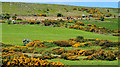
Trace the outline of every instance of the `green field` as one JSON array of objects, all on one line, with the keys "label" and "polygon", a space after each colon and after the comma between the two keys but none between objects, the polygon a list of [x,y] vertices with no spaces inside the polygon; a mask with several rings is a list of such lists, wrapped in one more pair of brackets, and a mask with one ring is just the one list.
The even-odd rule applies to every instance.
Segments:
[{"label": "green field", "polygon": [[[12,51],[13,50],[13,45],[20,45],[19,47],[14,46],[15,49],[18,50],[22,50],[17,52],[19,52],[23,54],[25,53],[29,55],[31,58],[31,55],[36,55],[34,54],[42,55],[41,51],[43,51],[43,55],[45,50],[47,52],[49,52],[50,51],[52,56],[56,55],[61,56],[61,54],[55,54],[51,52],[55,52],[51,50],[56,47],[60,48],[64,48],[66,50],[64,51],[78,49],[87,50],[85,51],[94,49],[96,50],[100,49],[106,51],[117,51],[119,50],[115,47],[119,48],[118,45],[116,46],[111,47],[111,46],[107,48],[102,48],[106,46],[106,42],[102,43],[105,45],[100,46],[100,45],[98,46],[99,43],[94,44],[93,41],[87,41],[83,42],[83,43],[90,42],[93,44],[91,45],[75,47],[73,45],[78,43],[79,42],[73,44],[72,46],[66,47],[62,47],[57,45],[53,47],[35,47],[37,46],[28,47],[23,44],[23,39],[29,39],[32,41],[36,40],[43,41],[51,41],[66,40],[76,38],[78,36],[83,36],[85,40],[86,39],[97,39],[114,41],[118,41],[119,36],[114,36],[107,34],[107,35],[90,32],[81,30],[73,29],[62,27],[58,27],[46,26],[38,24],[9,24],[5,21],[9,21],[7,20],[3,20],[1,20],[6,22],[4,23],[0,23],[0,42],[5,43],[2,48],[7,48],[4,52],[5,54],[5,51],[7,55],[7,51],[6,50]],[[48,4],[30,3],[22,3],[16,2],[18,3],[12,2],[2,2],[2,12],[4,13],[8,13],[11,15],[17,14],[18,15],[31,15],[35,13],[40,13],[45,14],[50,16],[48,17],[52,17],[57,15],[57,13],[61,13],[65,16],[73,16],[85,14],[85,15],[89,15],[90,14],[84,11],[73,10],[73,8],[82,8],[77,6],[64,5]],[[56,62],[60,61],[62,63],[66,65],[118,65],[118,60],[118,56],[116,57],[117,59],[112,61],[104,60],[99,59],[98,61],[97,59],[91,60],[84,60],[82,59],[88,57],[86,56],[80,55],[78,56],[79,60],[68,60],[61,58],[56,58],[47,60],[49,61]],[[114,19],[110,17],[110,18],[105,19],[105,21],[97,20],[95,20],[95,18],[90,19],[92,20],[76,20],[77,21],[81,21],[86,25],[81,27],[83,27],[83,28],[87,26],[87,24],[96,24],[98,28],[99,27],[104,27],[107,29],[118,31],[118,18]],[[117,10],[111,8],[110,11],[112,14],[117,16]],[[32,50],[29,51],[34,51],[31,53],[27,52],[28,50],[30,48],[35,48]],[[75,22],[71,23],[66,23],[69,25],[67,26],[74,25],[75,25]],[[102,9],[102,12],[106,12],[107,7],[106,9]],[[67,11],[63,8],[67,8],[68,12],[65,12]],[[96,9],[100,10],[102,8],[96,8]],[[36,51],[39,53],[34,53],[35,50]],[[12,44],[12,46],[10,46],[8,45],[11,44]],[[23,51],[25,50],[26,52],[22,52],[23,49]],[[48,9],[49,9],[49,11],[45,11]],[[44,45],[47,43],[42,43]],[[23,22],[21,21],[16,21],[19,22]],[[36,45],[41,45],[41,43],[39,44]],[[7,44],[8,46],[6,46],[4,45]],[[91,7],[87,7],[85,8],[89,8]],[[76,21],[75,20],[71,20],[74,21]],[[10,47],[12,48],[10,49],[9,49]],[[5,59],[6,58],[2,59],[5,60]],[[67,22],[66,20],[65,23]],[[82,45],[82,42],[80,42],[81,43]],[[54,45],[56,44],[51,44]],[[93,8],[95,8],[94,6]],[[24,19],[23,21],[25,21]],[[62,44],[64,44],[63,42]],[[114,45],[116,45],[115,43]],[[35,43],[34,44],[35,46]],[[98,53],[99,55],[99,52]]]},{"label": "green field", "polygon": [[72,38],[76,38],[76,36],[82,36],[86,38],[101,39],[115,41],[119,40],[118,39],[118,37],[109,35],[105,35],[94,33],[84,31],[72,29],[67,28],[53,27],[48,26],[32,25],[27,25],[17,24],[19,25],[15,24],[16,25],[12,24],[8,25],[9,24],[2,24],[2,42],[7,43],[16,44],[20,44],[18,45],[22,44],[22,40],[27,38],[33,40],[42,40],[40,41],[55,40],[53,41],[58,40],[66,40]]},{"label": "green field", "polygon": [[118,18],[114,19],[110,18],[109,19],[105,19],[105,21],[97,21],[92,19],[90,20],[78,20],[81,21],[87,25],[88,24],[95,24],[100,27],[104,27],[111,30],[118,30],[119,25],[118,20]]},{"label": "green field", "polygon": [[[108,61],[98,60],[85,60],[73,61],[61,59],[52,59],[49,61],[57,62],[55,61],[59,61],[66,64],[67,65],[118,65],[118,61],[117,60],[113,61],[109,61],[108,63]],[[82,55],[81,58],[84,58]]]}]

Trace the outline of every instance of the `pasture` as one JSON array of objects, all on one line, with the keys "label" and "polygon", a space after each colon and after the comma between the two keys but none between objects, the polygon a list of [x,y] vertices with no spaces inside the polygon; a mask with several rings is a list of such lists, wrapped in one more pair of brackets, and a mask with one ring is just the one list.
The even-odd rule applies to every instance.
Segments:
[{"label": "pasture", "polygon": [[26,38],[33,40],[37,40],[46,41],[50,40],[54,41],[59,40],[66,40],[71,38],[75,38],[77,36],[82,36],[86,38],[99,39],[109,40],[114,41],[118,41],[118,37],[113,36],[109,35],[98,34],[84,31],[71,29],[66,28],[52,27],[48,26],[32,25],[26,25],[18,24],[20,25],[14,24],[16,25],[12,24],[10,25],[6,24],[2,24],[2,42],[7,43],[18,45],[22,45],[22,40],[24,39],[28,39]]}]

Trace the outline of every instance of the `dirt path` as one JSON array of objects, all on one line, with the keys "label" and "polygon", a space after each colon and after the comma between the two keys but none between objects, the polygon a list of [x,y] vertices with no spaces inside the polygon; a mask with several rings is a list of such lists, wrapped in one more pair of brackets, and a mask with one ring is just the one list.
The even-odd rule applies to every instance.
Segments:
[{"label": "dirt path", "polygon": [[[27,54],[29,56],[42,56],[42,54],[38,54],[28,53],[21,53],[23,54]],[[60,57],[60,55],[53,55],[51,56],[56,56]]]},{"label": "dirt path", "polygon": [[24,20],[43,20],[48,19],[55,20],[59,19],[68,20],[64,17],[58,17],[50,16],[52,17],[47,17],[35,16],[17,16],[17,18],[20,18]]}]

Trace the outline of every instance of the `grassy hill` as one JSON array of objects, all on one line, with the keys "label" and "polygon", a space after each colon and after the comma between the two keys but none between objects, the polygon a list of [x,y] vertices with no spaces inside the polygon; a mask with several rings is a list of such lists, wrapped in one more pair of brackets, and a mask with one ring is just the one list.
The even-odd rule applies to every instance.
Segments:
[{"label": "grassy hill", "polygon": [[[90,32],[85,31],[81,30],[73,29],[62,27],[42,26],[44,25],[36,24],[31,25],[29,24],[9,24],[6,22],[10,20],[0,20],[1,21],[7,21],[4,23],[0,23],[0,39],[1,37],[0,42],[2,42],[6,44],[2,44],[2,52],[0,56],[6,65],[6,59],[2,56],[6,56],[6,58],[19,56],[20,57],[18,54],[20,53],[20,55],[22,54],[26,54],[30,57],[34,56],[33,55],[37,56],[38,55],[44,55],[45,57],[44,53],[48,54],[48,53],[53,56],[53,55],[60,56],[59,54],[54,54],[52,50],[54,48],[65,48],[63,49],[68,50],[83,49],[80,51],[84,51],[82,53],[87,50],[94,50],[100,49],[106,51],[113,51],[114,54],[114,51],[118,51],[118,49],[116,49],[116,46],[104,48],[102,48],[109,45],[109,43],[102,41],[101,40],[98,44],[102,43],[103,45],[104,46],[99,46],[93,43],[87,46],[85,46],[85,43],[92,42],[94,41],[86,41],[80,44],[80,45],[83,44],[83,46],[75,47],[72,46],[68,47],[62,47],[57,45],[55,46],[45,48],[43,47],[35,47],[33,46],[37,44],[35,42],[34,45],[30,47],[23,46],[23,44],[22,40],[25,39],[30,39],[31,41],[36,40],[44,41],[48,41],[67,40],[71,38],[75,38],[78,36],[82,36],[86,39],[97,39],[107,40],[114,41],[118,41],[119,36],[106,35]],[[73,6],[64,5],[46,4],[32,3],[28,3],[2,2],[2,12],[5,13],[9,13],[12,15],[16,14],[19,15],[31,15],[35,13],[40,13],[49,15],[54,16],[56,16],[58,12],[61,13],[66,16],[73,16],[80,15],[84,14],[87,15],[89,14],[84,11],[73,10],[73,8],[81,8],[83,7]],[[78,56],[79,60],[69,60],[58,58],[50,59],[47,61],[57,62],[59,61],[67,65],[74,65],[70,67],[75,67],[78,65],[118,65],[118,56],[117,58],[116,56],[117,60],[112,61],[96,59],[90,60],[82,60],[88,56],[80,55]],[[86,25],[81,27],[84,27],[88,25],[86,24],[95,24],[100,27],[105,27],[105,28],[114,30],[118,30],[118,18],[109,18],[104,20],[106,21],[94,20],[95,18],[90,19],[92,20],[77,20],[82,22]],[[114,14],[117,15],[117,9],[112,9],[111,7],[110,12],[110,13],[114,15]],[[106,9],[109,9],[107,8],[96,8],[96,9],[106,12]],[[45,45],[49,46],[50,44],[45,43],[40,43],[36,45]],[[72,25],[75,23],[68,23],[68,25]],[[77,45],[80,43],[75,40],[75,41]],[[98,51],[97,56],[99,56],[99,55],[98,54],[102,52]],[[65,12],[67,11],[63,8],[67,8],[68,12]],[[109,54],[113,57],[112,53]],[[56,45],[52,43],[51,44],[52,45]],[[14,53],[16,55],[11,55]],[[115,45],[114,43],[110,42],[111,43]],[[10,58],[9,61],[12,61]],[[91,7],[87,7],[85,8],[89,8]],[[57,52],[61,52],[61,50]],[[68,51],[64,51],[67,52],[68,54]],[[100,56],[101,57],[103,58],[103,56]],[[49,9],[49,11],[46,10]],[[71,20],[74,21],[76,21],[75,20]],[[76,56],[76,55],[77,54],[73,55]],[[13,45],[8,45],[11,44]],[[15,45],[17,46],[12,46]],[[88,55],[91,56],[93,55]],[[19,22],[18,20],[17,22]],[[66,20],[65,22],[67,22]],[[97,41],[99,40],[95,40]],[[74,42],[73,40],[72,42]],[[93,54],[95,54],[94,52]],[[64,45],[64,42],[63,43]],[[7,44],[8,43],[10,44]],[[21,46],[18,46],[19,45]],[[4,49],[6,50],[3,50]],[[14,51],[16,52],[13,52]],[[91,51],[90,52],[91,54]],[[35,53],[36,52],[38,53]]]},{"label": "grassy hill", "polygon": [[20,25],[9,24],[11,25],[6,24],[2,24],[2,42],[7,43],[16,44],[20,44],[18,45],[22,44],[22,40],[25,38],[28,38],[32,40],[42,40],[40,41],[55,40],[53,41],[58,40],[66,40],[72,38],[76,38],[76,36],[82,36],[86,38],[90,38],[97,39],[95,38],[102,39],[106,39],[104,40],[108,39],[106,40],[117,41],[118,39],[118,37],[113,36],[109,35],[105,35],[94,33],[84,31],[72,29],[67,28],[53,27],[48,26],[32,25],[28,25],[30,24],[26,25],[18,24]]},{"label": "grassy hill", "polygon": [[[33,3],[26,3],[12,2],[2,2],[2,13],[7,13],[21,15],[30,15],[36,13],[43,13],[47,15],[54,15],[54,16],[58,14],[56,13],[61,13],[65,16],[73,16],[85,14],[85,15],[89,15],[90,14],[85,11],[72,10],[74,9],[72,8],[83,8],[78,6],[63,5],[51,4],[47,4]],[[117,16],[118,14],[118,9],[111,9],[113,8],[109,9],[112,14]],[[92,7],[97,9],[98,9],[98,10],[103,12],[104,13],[108,10],[105,10],[109,8],[102,8]],[[65,9],[63,8],[67,8],[67,12]],[[91,8],[89,7],[84,7],[87,8]],[[49,9],[49,11],[46,10]]]}]

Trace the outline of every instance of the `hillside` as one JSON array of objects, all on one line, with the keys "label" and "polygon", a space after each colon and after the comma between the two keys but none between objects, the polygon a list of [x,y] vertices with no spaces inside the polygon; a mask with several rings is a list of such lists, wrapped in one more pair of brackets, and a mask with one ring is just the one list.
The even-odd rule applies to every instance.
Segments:
[{"label": "hillside", "polygon": [[[75,6],[65,5],[50,4],[46,4],[34,3],[27,3],[13,2],[2,2],[2,13],[9,13],[13,15],[13,14],[22,15],[31,15],[36,13],[40,13],[48,15],[56,16],[57,13],[61,13],[65,16],[69,16],[84,15],[82,14],[86,15],[88,15],[90,14],[85,11],[79,11],[78,8],[79,9],[83,8],[83,7]],[[110,8],[109,7],[110,13],[117,16],[118,10],[116,9]],[[94,8],[98,10],[104,12],[102,13],[106,13],[107,10],[105,10],[109,8],[106,8],[99,8],[93,7]],[[84,8],[89,8],[87,9],[92,8],[90,7],[85,7]],[[74,10],[73,9],[73,8],[77,8],[77,9],[78,10]]]},{"label": "hillside", "polygon": [[118,64],[118,60],[120,59],[120,54],[119,50],[120,46],[120,41],[117,39],[120,38],[118,18],[118,9],[114,8],[106,8],[86,7],[82,7],[66,5],[49,4],[31,3],[10,2],[2,2],[2,14],[0,14],[0,28],[1,33],[0,40],[0,45],[2,46],[1,51],[2,51],[0,57],[2,61],[1,62],[2,67],[54,67],[75,67],[81,65],[98,65],[101,67],[100,65],[103,65],[102,67],[104,67],[104,65],[116,65],[116,66],[110,66],[112,67],[116,67]]}]

